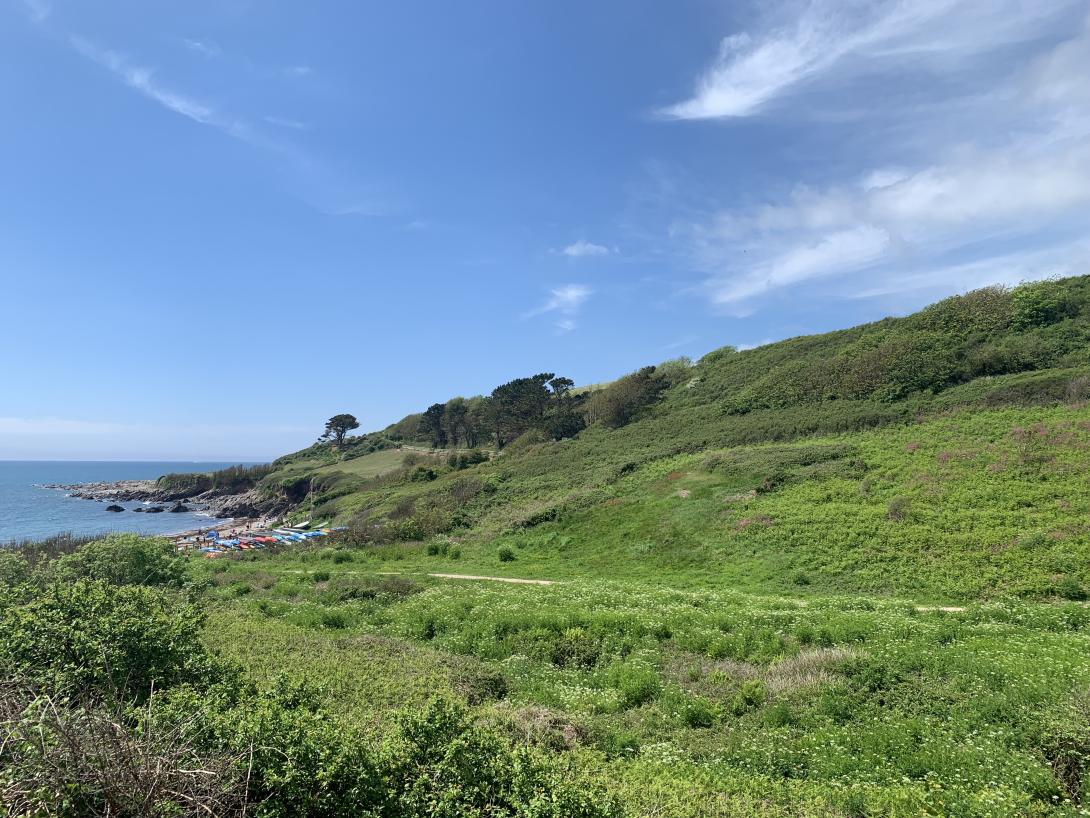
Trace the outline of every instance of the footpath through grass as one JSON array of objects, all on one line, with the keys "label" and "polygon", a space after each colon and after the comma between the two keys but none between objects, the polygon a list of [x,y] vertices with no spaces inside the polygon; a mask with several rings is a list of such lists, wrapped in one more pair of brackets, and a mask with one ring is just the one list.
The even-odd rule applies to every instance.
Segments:
[{"label": "footpath through grass", "polygon": [[[283,673],[321,685],[329,708],[351,722],[381,728],[397,707],[443,692],[469,702],[479,720],[511,738],[567,757],[608,783],[633,815],[1081,815],[1090,751],[1090,612],[1084,601],[1090,566],[1090,494],[1084,472],[1090,450],[1090,414],[1085,407],[952,412],[914,425],[780,443],[679,454],[641,464],[530,526],[478,527],[414,542],[314,547],[189,564],[192,573],[208,582],[208,643],[266,683]],[[430,577],[441,573],[558,580],[547,586]],[[515,460],[490,466],[522,480]]]},{"label": "footpath through grass", "polygon": [[983,815],[1080,814],[1082,754],[1090,744],[1090,609],[1076,603],[1007,602],[972,605],[960,614],[926,610],[904,601],[822,596],[794,599],[710,590],[672,590],[635,582],[573,581],[553,586],[426,580],[367,573],[332,551],[285,560],[275,557],[209,566],[216,606],[206,635],[209,642],[262,679],[281,671],[324,687],[330,706],[352,721],[376,721],[395,707],[445,689],[472,702],[480,719],[512,737],[577,759],[580,765],[602,774],[635,815]]}]

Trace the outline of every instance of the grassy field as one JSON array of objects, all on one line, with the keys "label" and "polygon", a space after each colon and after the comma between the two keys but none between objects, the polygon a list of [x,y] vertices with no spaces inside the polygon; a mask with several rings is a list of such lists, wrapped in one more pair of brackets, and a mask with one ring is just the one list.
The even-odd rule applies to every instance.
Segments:
[{"label": "grassy field", "polygon": [[325,474],[337,472],[364,478],[373,478],[394,471],[401,467],[405,452],[397,449],[389,449],[374,452],[366,455],[341,462],[322,466],[315,470],[320,474]]},{"label": "grassy field", "polygon": [[[83,673],[68,633],[105,604],[91,593],[90,613],[55,595],[80,576],[174,589],[111,626],[128,641],[151,621],[159,633],[191,635],[199,620],[189,607],[171,620],[161,613],[182,597],[207,613],[196,641],[243,672],[243,683],[218,704],[226,724],[213,747],[237,749],[248,725],[288,724],[293,763],[333,772],[296,776],[314,815],[348,814],[329,793],[359,790],[358,758],[332,751],[363,736],[376,768],[405,783],[394,811],[383,815],[568,817],[586,792],[585,815],[640,818],[727,816],[1090,816],[1090,278],[949,299],[916,315],[738,353],[727,349],[667,369],[685,374],[621,424],[596,421],[559,441],[533,427],[497,452],[402,450],[380,432],[286,456],[256,474],[223,474],[295,503],[290,519],[330,520],[348,528],[334,537],[276,550],[175,559],[168,544],[114,543],[33,565],[0,560],[13,594],[0,593],[0,613],[16,635],[6,648],[26,676],[42,667],[39,632],[56,635],[57,677]],[[490,787],[521,781],[514,807],[495,807]],[[468,732],[435,697],[467,709]],[[167,638],[133,651],[154,658],[174,643]],[[438,779],[452,781],[442,797],[416,798]],[[472,811],[450,805],[467,792],[481,795]],[[549,580],[551,584],[510,584],[496,578]],[[312,694],[322,709],[296,715]],[[281,755],[272,756],[270,777],[281,776]]]},{"label": "grassy field", "polygon": [[[1090,412],[1082,406],[984,411],[957,410],[914,425],[733,449],[714,449],[662,458],[635,467],[605,485],[572,494],[570,489],[537,493],[516,510],[487,492],[487,478],[450,475],[451,488],[479,489],[464,507],[482,509],[483,524],[459,534],[439,535],[430,541],[376,545],[361,552],[372,570],[493,574],[551,579],[614,577],[686,587],[730,588],[790,594],[819,592],[885,594],[937,602],[1013,596],[1081,598],[1090,584],[1090,496],[1084,472],[1090,446]],[[434,496],[437,482],[387,488],[395,497]],[[510,465],[496,492],[523,493]],[[509,520],[546,509],[543,521],[526,528]],[[503,461],[485,467],[503,475]]]},{"label": "grassy field", "polygon": [[[189,565],[208,587],[208,643],[267,684],[281,672],[319,684],[329,705],[349,721],[380,729],[397,709],[442,691],[468,702],[479,722],[510,738],[567,758],[608,787],[636,816],[937,815],[1087,815],[1080,805],[1090,743],[1090,523],[1090,493],[1084,472],[1090,450],[1090,410],[1083,404],[981,410],[954,402],[912,423],[745,446],[717,446],[645,459],[621,470],[579,463],[608,477],[574,486],[538,479],[534,465],[547,455],[562,469],[564,444],[549,444],[427,481],[387,480],[366,490],[392,506],[414,497],[417,508],[457,490],[477,523],[464,531],[405,541],[317,546]],[[437,573],[551,579],[549,587],[437,578]]]},{"label": "grassy field", "polygon": [[325,689],[330,703],[347,719],[373,722],[394,707],[446,689],[472,702],[480,719],[514,738],[571,756],[606,779],[636,815],[1010,815],[1075,813],[1071,793],[1054,773],[1065,746],[1076,746],[1089,728],[1090,610],[1078,603],[989,603],[950,613],[900,600],[805,595],[788,598],[715,590],[676,590],[634,581],[576,580],[548,587],[419,578],[415,582],[366,570],[351,552],[325,550],[198,566],[209,575],[217,602],[207,632],[208,641],[263,680],[280,671],[311,680]]}]

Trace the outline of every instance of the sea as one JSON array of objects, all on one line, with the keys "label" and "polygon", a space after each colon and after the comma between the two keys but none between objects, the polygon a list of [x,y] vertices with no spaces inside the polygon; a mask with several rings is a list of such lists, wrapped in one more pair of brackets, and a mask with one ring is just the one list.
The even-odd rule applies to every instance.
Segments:
[{"label": "sea", "polygon": [[0,543],[39,539],[58,534],[93,535],[115,532],[132,532],[144,534],[169,534],[209,526],[214,519],[200,513],[181,513],[138,514],[131,511],[142,504],[138,502],[120,502],[126,512],[106,512],[107,503],[68,497],[66,491],[43,488],[47,484],[68,484],[135,479],[153,479],[171,472],[206,472],[238,464],[225,462],[83,461],[0,461]]}]

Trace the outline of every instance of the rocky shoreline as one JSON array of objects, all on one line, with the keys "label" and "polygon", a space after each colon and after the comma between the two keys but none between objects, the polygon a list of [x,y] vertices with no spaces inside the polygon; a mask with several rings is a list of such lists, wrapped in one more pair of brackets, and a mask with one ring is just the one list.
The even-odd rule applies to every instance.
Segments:
[{"label": "rocky shoreline", "polygon": [[46,484],[43,488],[64,491],[71,497],[110,504],[104,509],[115,513],[126,512],[125,507],[116,504],[123,502],[139,502],[147,505],[133,509],[130,513],[162,513],[201,512],[218,519],[259,517],[285,510],[278,503],[260,495],[257,491],[252,489],[242,493],[225,493],[212,490],[191,496],[177,491],[160,490],[155,480],[125,480],[113,482],[100,482],[73,484]]}]

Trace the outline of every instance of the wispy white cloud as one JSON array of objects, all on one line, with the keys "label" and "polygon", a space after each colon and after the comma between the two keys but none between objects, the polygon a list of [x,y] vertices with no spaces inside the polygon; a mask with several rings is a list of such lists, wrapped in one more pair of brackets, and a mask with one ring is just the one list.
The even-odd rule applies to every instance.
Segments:
[{"label": "wispy white cloud", "polygon": [[882,229],[863,224],[824,235],[811,242],[803,242],[760,263],[744,274],[713,280],[709,283],[713,303],[730,304],[758,296],[769,291],[812,279],[833,274],[841,274],[867,266],[882,258],[890,244],[889,235]]},{"label": "wispy white cloud", "polygon": [[181,41],[186,48],[205,57],[217,57],[223,52],[218,44],[209,40],[189,38],[182,38]]},{"label": "wispy white cloud", "polygon": [[[797,184],[790,193],[759,205],[729,207],[675,220],[671,231],[695,265],[707,274],[703,290],[712,303],[736,315],[752,313],[763,297],[817,285],[847,297],[874,297],[930,288],[949,292],[992,279],[1000,282],[1082,271],[1087,258],[1078,242],[1090,229],[1090,85],[1083,80],[1090,68],[1090,19],[1085,26],[1024,47],[1006,61],[1001,83],[983,79],[960,89],[941,126],[919,116],[911,104],[903,114],[913,135],[911,151],[887,139],[882,151],[907,157],[896,165],[861,165],[852,178],[820,186]],[[936,68],[946,60],[968,61],[984,47],[963,29],[965,8],[986,13],[975,0],[953,7],[937,0],[925,0],[911,9],[913,14],[947,12],[915,33],[879,38],[867,34],[868,50],[882,55],[912,52],[915,65]],[[1036,30],[1035,8],[1045,17],[1055,9],[1026,5],[1015,16],[1029,32]],[[1009,21],[992,21],[985,13],[985,28],[1001,39],[1028,35],[1009,30]],[[955,125],[957,142],[948,140],[949,121]],[[910,12],[896,5],[879,4],[902,15]],[[926,97],[913,97],[921,106],[932,102]]]},{"label": "wispy white cloud", "polygon": [[687,335],[681,338],[666,344],[661,347],[661,351],[670,351],[682,348],[692,344],[699,340],[698,336],[692,335]]},{"label": "wispy white cloud", "polygon": [[314,72],[314,68],[308,65],[302,64],[290,66],[284,69],[283,73],[288,76],[299,77],[304,77],[312,75]]},{"label": "wispy white cloud", "polygon": [[942,267],[941,256],[1005,238],[1052,242],[1071,230],[1084,232],[1090,220],[1090,145],[1079,140],[1053,146],[1041,153],[1029,145],[998,151],[967,151],[945,164],[926,167],[906,175],[890,175],[887,183],[876,185],[872,173],[867,185],[834,187],[823,191],[799,189],[788,203],[746,212],[718,213],[690,233],[700,264],[712,273],[707,285],[713,304],[731,304],[812,280],[930,259]]},{"label": "wispy white cloud", "polygon": [[1080,273],[1090,270],[1090,241],[1077,240],[1056,246],[1026,251],[996,252],[968,262],[933,265],[908,264],[901,270],[860,286],[851,282],[846,283],[842,293],[847,298],[861,300],[910,293],[949,293],[952,282],[957,290],[969,290],[995,284],[1013,286],[1022,282]]},{"label": "wispy white cloud", "polygon": [[268,123],[275,126],[292,130],[303,131],[310,130],[311,126],[309,123],[293,119],[274,116],[266,116],[262,119]]},{"label": "wispy white cloud", "polygon": [[585,285],[579,284],[568,284],[552,290],[548,299],[538,307],[524,314],[522,318],[526,319],[554,312],[560,316],[556,322],[556,327],[562,332],[570,331],[576,327],[575,317],[579,312],[582,306],[593,293],[592,289]]},{"label": "wispy white cloud", "polygon": [[71,36],[70,41],[74,49],[83,56],[105,67],[118,77],[131,88],[138,91],[171,111],[203,124],[222,126],[220,122],[215,118],[213,108],[199,101],[166,88],[157,83],[154,78],[154,69],[132,64],[119,52],[102,48],[81,37]]},{"label": "wispy white cloud", "polygon": [[752,116],[778,96],[836,69],[846,73],[863,73],[892,64],[908,70],[929,69],[937,61],[952,62],[1038,37],[1044,24],[1066,10],[1079,7],[1083,0],[1053,0],[1044,4],[1014,0],[806,0],[802,3],[768,4],[766,19],[756,21],[756,33],[741,32],[725,37],[713,65],[698,79],[692,97],[661,110],[663,115],[681,120]]},{"label": "wispy white cloud", "polygon": [[[379,196],[293,142],[250,120],[219,110],[210,103],[176,90],[159,81],[154,68],[140,65],[121,52],[106,48],[80,36],[70,36],[69,43],[76,52],[103,67],[129,87],[168,110],[198,123],[214,128],[231,137],[263,151],[276,158],[282,171],[290,176],[300,198],[327,215],[376,215],[386,211],[386,207],[377,203]],[[263,121],[291,130],[303,130],[305,123],[267,117]]]},{"label": "wispy white cloud", "polygon": [[334,216],[373,216],[381,214],[385,209],[377,203],[362,201],[347,204],[335,205],[319,206],[320,210],[327,215]]},{"label": "wispy white cloud", "polygon": [[613,252],[609,247],[584,240],[579,240],[561,249],[560,253],[567,256],[572,257],[605,256]]},{"label": "wispy white cloud", "polygon": [[37,24],[45,21],[52,14],[52,5],[46,0],[22,0],[23,7],[31,21]]}]

